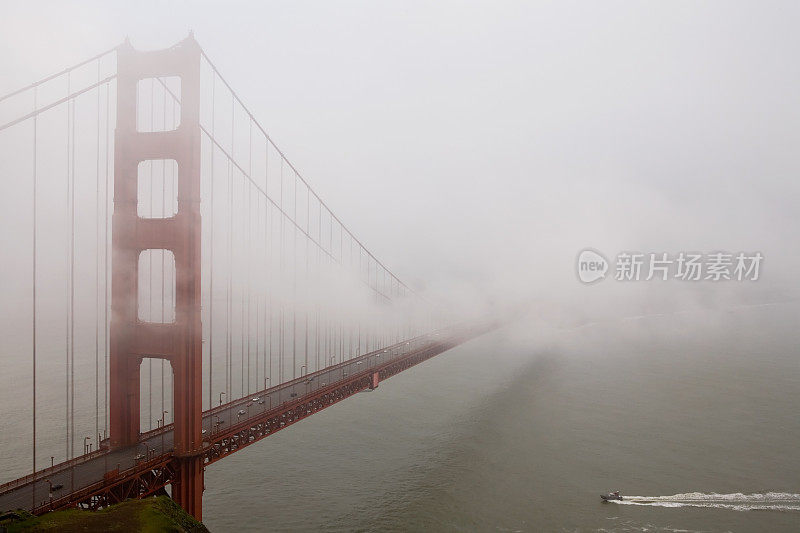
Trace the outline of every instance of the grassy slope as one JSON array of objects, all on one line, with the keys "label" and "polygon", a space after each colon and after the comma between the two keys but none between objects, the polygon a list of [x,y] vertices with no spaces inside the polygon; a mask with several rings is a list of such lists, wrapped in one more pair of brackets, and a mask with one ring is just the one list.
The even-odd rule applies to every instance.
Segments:
[{"label": "grassy slope", "polygon": [[127,501],[96,512],[85,511],[74,509],[50,513],[19,522],[0,524],[8,527],[9,533],[42,531],[77,532],[109,531],[116,532],[136,531],[149,533],[162,532],[181,532],[202,533],[208,531],[202,524],[186,513],[174,502],[166,496]]}]

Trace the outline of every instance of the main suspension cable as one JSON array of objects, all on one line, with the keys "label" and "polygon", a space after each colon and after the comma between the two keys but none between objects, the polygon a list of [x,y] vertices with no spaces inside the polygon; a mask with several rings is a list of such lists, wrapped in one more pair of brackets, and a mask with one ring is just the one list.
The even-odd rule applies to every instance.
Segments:
[{"label": "main suspension cable", "polygon": [[122,45],[117,45],[109,49],[81,62],[26,86],[9,93],[0,97],[0,102],[31,89],[37,88],[38,86],[42,84],[69,73],[78,68],[101,58],[117,50]]}]

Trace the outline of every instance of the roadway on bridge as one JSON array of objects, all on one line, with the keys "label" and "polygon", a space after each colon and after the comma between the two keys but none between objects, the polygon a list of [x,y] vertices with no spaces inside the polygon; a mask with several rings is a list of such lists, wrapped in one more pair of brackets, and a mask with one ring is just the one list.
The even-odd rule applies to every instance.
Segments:
[{"label": "roadway on bridge", "polygon": [[[35,487],[33,480],[22,481],[7,488],[0,496],[0,510],[25,509],[47,505],[51,498],[50,486],[62,486],[51,495],[54,500],[85,488],[102,480],[106,472],[118,469],[122,472],[147,459],[170,455],[173,449],[173,433],[171,424],[163,428],[144,433],[137,445],[122,449],[101,451],[57,465],[53,469],[37,473]],[[439,333],[431,333],[393,346],[363,355],[291,381],[244,397],[204,412],[202,425],[204,438],[245,420],[256,417],[287,402],[299,399],[327,385],[346,380],[348,376],[383,364],[388,360],[397,359],[440,339]]]}]

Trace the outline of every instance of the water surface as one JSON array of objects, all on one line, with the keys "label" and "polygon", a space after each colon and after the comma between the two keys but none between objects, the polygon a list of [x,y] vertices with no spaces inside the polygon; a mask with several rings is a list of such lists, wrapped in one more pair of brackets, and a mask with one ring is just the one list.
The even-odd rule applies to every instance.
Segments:
[{"label": "water surface", "polygon": [[[376,392],[362,393],[234,455],[207,469],[203,519],[212,531],[307,530],[346,531],[800,531],[800,416],[800,318],[800,306],[792,304],[606,321],[569,329],[554,329],[531,319],[458,347],[381,384]],[[598,493],[613,490],[640,497],[636,502],[601,504]]]}]

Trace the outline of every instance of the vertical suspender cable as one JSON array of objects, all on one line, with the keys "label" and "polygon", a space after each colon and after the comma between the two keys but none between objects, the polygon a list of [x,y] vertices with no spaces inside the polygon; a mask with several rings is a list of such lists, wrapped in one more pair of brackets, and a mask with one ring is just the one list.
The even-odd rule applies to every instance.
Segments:
[{"label": "vertical suspender cable", "polygon": [[272,218],[274,211],[269,211],[269,205],[267,205],[267,211],[268,215],[267,223],[269,239],[269,245],[268,252],[269,256],[268,275],[268,286],[269,294],[268,303],[269,307],[268,314],[269,325],[268,329],[269,341],[268,349],[269,353],[269,376],[268,380],[271,388],[274,384],[272,379],[273,359],[273,308],[274,278],[273,274],[274,268],[273,250],[274,236],[274,224]]},{"label": "vertical suspender cable", "polygon": [[[228,257],[228,288],[227,301],[228,313],[226,367],[226,397],[229,402],[231,400],[232,376],[232,360],[233,356],[232,349],[232,341],[233,281],[233,214],[233,162],[228,158],[228,181],[229,207],[229,233],[228,246],[229,250]],[[233,112],[234,101],[231,97],[231,153],[233,153],[233,124],[235,119]]]},{"label": "vertical suspender cable", "polygon": [[[69,286],[67,292],[66,321],[65,367],[65,447],[65,458],[70,459],[69,414],[69,402],[70,398],[69,391],[69,330],[69,316],[70,312],[69,303]],[[67,102],[67,144],[66,148],[67,154],[67,212],[69,217],[70,191],[70,149],[71,131],[70,127],[71,119],[71,109],[72,101]],[[67,74],[67,94],[71,93],[71,73]]]},{"label": "vertical suspender cable", "polygon": [[[250,369],[250,346],[251,306],[251,296],[252,292],[251,279],[251,269],[252,251],[250,247],[252,235],[251,207],[252,201],[251,195],[252,191],[252,186],[247,185],[245,180],[244,182],[247,188],[247,241],[244,246],[247,250],[247,284],[248,288],[247,295],[247,392],[250,393],[251,382]],[[252,119],[249,123],[248,155],[249,157],[248,166],[248,174],[252,175]]]},{"label": "vertical suspender cable", "polygon": [[[65,460],[69,460],[69,360],[69,290],[67,290],[67,301],[66,312],[65,335],[65,399],[64,403],[65,409]],[[69,169],[70,155],[70,136],[71,102],[68,102],[66,107],[67,113],[66,147],[67,165],[67,195],[66,202],[69,206],[69,187],[70,173]],[[71,93],[71,74],[67,73],[67,94]],[[67,208],[67,217],[69,212],[69,208]]]},{"label": "vertical suspender cable", "polygon": [[110,129],[109,125],[110,107],[110,84],[106,84],[106,121],[104,134],[105,136],[105,155],[106,159],[105,172],[105,197],[104,202],[105,228],[104,251],[105,255],[104,268],[104,338],[105,342],[104,349],[104,437],[106,437],[108,428],[108,360],[109,353],[108,294],[109,250],[108,242],[109,238],[109,187],[110,144],[109,139]]},{"label": "vertical suspender cable", "polygon": [[[327,330],[328,334],[328,353],[333,352],[334,357],[336,355],[335,342],[335,332],[333,324],[334,312],[335,308],[331,300],[329,307],[329,314]],[[330,210],[326,208],[329,216],[329,232],[328,251],[329,253],[327,261],[329,265],[328,269],[329,279],[332,279],[333,269],[333,230],[334,218]]]},{"label": "vertical suspender cable", "polygon": [[[244,397],[245,393],[245,317],[246,285],[240,284],[241,313],[240,316],[240,373],[241,377],[240,392],[240,397]],[[245,227],[247,220],[247,216],[243,214],[244,210],[243,207],[239,209],[242,213],[240,217],[242,225],[240,235],[241,250],[240,252],[242,260],[246,261],[245,256],[245,252],[247,248],[247,244],[245,234]],[[247,183],[245,179],[242,179],[242,191],[241,200],[243,204],[247,195]],[[245,267],[241,267],[243,272]]]},{"label": "vertical suspender cable", "polygon": [[[358,324],[358,345],[357,349],[358,355],[361,355],[361,324],[363,320],[359,315]],[[361,246],[359,243],[358,248],[358,277],[361,278]]]},{"label": "vertical suspender cable", "polygon": [[[322,310],[322,292],[321,287],[322,281],[322,277],[321,273],[322,269],[321,253],[322,231],[322,203],[318,199],[318,233],[317,238],[320,244],[317,247],[317,263],[316,265],[317,271],[316,275],[317,279],[317,299],[315,336],[316,338],[316,356],[317,360],[316,365],[318,370],[320,367],[320,350],[321,346],[320,337],[320,317]],[[322,364],[327,367],[327,358],[323,358]]]},{"label": "vertical suspender cable", "polygon": [[[344,226],[339,222],[339,275],[344,275],[344,262],[343,264],[344,256]],[[344,359],[344,319],[340,315],[339,320],[339,353],[342,354],[342,359]]]},{"label": "vertical suspender cable", "polygon": [[[267,280],[266,289],[268,293],[265,297],[265,320],[269,319],[269,326],[265,328],[265,344],[267,341],[267,334],[269,343],[264,354],[265,380],[265,389],[266,387],[266,381],[271,381],[272,369],[272,288],[271,284],[272,278],[272,270],[271,265],[272,257],[271,253],[272,249],[271,229],[269,204],[267,195],[269,182],[268,178],[269,166],[269,145],[268,138],[265,142],[265,238],[265,266],[267,269]],[[269,377],[267,377],[267,349],[269,352]]]},{"label": "vertical suspender cable", "polygon": [[310,190],[306,186],[306,220],[305,259],[305,289],[304,294],[305,298],[304,302],[305,320],[305,337],[304,356],[306,371],[307,374],[309,370],[308,366],[309,362],[308,356],[309,334],[309,312],[308,308],[309,304],[309,273],[310,237],[309,227],[310,225]]},{"label": "vertical suspender cable", "polygon": [[[352,314],[348,319],[348,356],[352,358],[354,354],[353,353],[353,341],[352,337],[353,335]],[[348,272],[348,275],[352,276],[353,257],[353,241],[352,236],[348,230],[349,249],[348,258],[348,264],[347,268]]]},{"label": "vertical suspender cable", "polygon": [[283,157],[280,160],[280,224],[280,247],[279,256],[280,270],[279,274],[281,291],[280,298],[279,329],[279,351],[278,355],[279,359],[278,363],[279,383],[283,383],[284,372],[283,371],[283,361],[285,337],[284,334],[284,308],[285,298],[283,293],[285,289],[284,284],[284,235],[285,231],[284,227],[285,218],[285,214],[283,202]]},{"label": "vertical suspender cable", "polygon": [[[214,315],[213,310],[214,294],[213,290],[214,272],[214,183],[214,144],[213,139],[209,141],[210,155],[210,187],[209,214],[210,224],[209,250],[210,264],[209,268],[210,272],[209,287],[209,335],[208,391],[209,398],[208,403],[209,410],[213,407],[213,381],[212,377],[213,359],[213,341]],[[211,101],[212,105],[211,114],[211,127],[212,137],[215,135],[215,94],[216,76],[212,74],[212,82]]]},{"label": "vertical suspender cable", "polygon": [[[261,290],[263,283],[263,277],[259,275],[261,270],[259,263],[256,266],[255,282],[257,290],[255,305],[255,390],[260,390],[260,379],[259,368],[261,343],[260,324],[260,308]],[[253,243],[254,247],[256,244],[255,240],[260,240],[261,222],[261,215],[260,202],[257,196],[256,201],[256,219],[255,223],[256,229],[256,238]],[[263,255],[263,250],[258,250],[254,261],[261,262]]]},{"label": "vertical suspender cable", "polygon": [[[95,319],[95,426],[94,437],[96,444],[96,448],[99,449],[99,345],[100,334],[99,332],[100,312],[99,306],[100,286],[100,219],[100,110],[100,86],[97,90],[96,159],[96,196],[95,215],[97,220],[96,243],[95,300],[95,310],[96,314]],[[97,81],[100,82],[100,63],[98,60],[97,71]]]},{"label": "vertical suspender cable", "polygon": [[[37,308],[36,303],[37,249],[37,226],[36,222],[37,212],[37,143],[38,131],[37,116],[33,117],[33,157],[32,172],[33,176],[32,183],[32,217],[33,221],[32,236],[32,351],[32,365],[33,369],[32,376],[32,470],[34,477],[34,489],[35,487],[36,463],[36,444],[37,438],[36,427],[36,393],[37,389],[36,372],[37,355],[36,348],[36,330]],[[38,88],[34,86],[33,107],[35,112],[38,104]],[[32,507],[35,507],[35,490],[32,490]]]},{"label": "vertical suspender cable", "polygon": [[[240,312],[240,351],[240,395],[237,397],[243,397],[245,393],[244,390],[244,365],[245,333],[245,287],[240,282],[240,297],[241,301]],[[231,131],[232,129],[231,144],[231,156],[233,159],[233,164],[236,164],[235,157],[235,99],[232,99],[231,114],[232,118]],[[244,225],[246,221],[244,216],[240,216],[242,224],[242,229],[239,242],[242,244],[241,254],[243,259],[245,244],[244,237]],[[242,178],[242,194],[241,199],[244,203],[246,188],[246,181]]]},{"label": "vertical suspender cable", "polygon": [[267,389],[267,381],[269,378],[267,372],[267,342],[269,342],[267,320],[267,309],[269,297],[269,251],[267,247],[267,233],[268,229],[267,222],[267,217],[269,217],[269,202],[264,197],[264,255],[262,265],[266,273],[266,278],[264,281],[264,315],[263,319],[264,323],[264,353],[263,357],[264,377],[264,388]]},{"label": "vertical suspender cable", "polygon": [[229,205],[228,220],[228,263],[227,274],[228,280],[226,291],[226,343],[225,366],[225,394],[227,399],[230,400],[230,373],[231,365],[230,361],[231,357],[231,329],[232,323],[231,319],[232,307],[232,298],[231,294],[232,288],[232,236],[233,214],[233,200],[231,166],[230,160],[228,161],[227,168]]},{"label": "vertical suspender cable", "polygon": [[296,335],[297,313],[297,230],[296,226],[297,220],[297,176],[295,172],[294,177],[293,210],[293,222],[296,224],[292,226],[293,238],[293,261],[292,265],[293,277],[293,281],[292,286],[293,290],[292,313],[293,311],[292,324],[292,347],[293,369],[293,379],[297,377],[296,372],[297,367],[296,362]]},{"label": "vertical suspender cable", "polygon": [[[71,177],[70,200],[70,295],[70,378],[70,432],[71,436],[70,447],[70,456],[74,457],[74,441],[75,437],[74,424],[74,307],[74,295],[75,243],[75,167],[76,128],[75,124],[76,120],[75,112],[76,104],[76,100],[72,98],[72,113],[71,134],[72,138],[71,155]],[[74,477],[74,468],[72,471]]]}]

